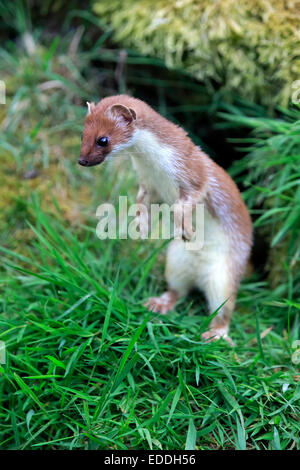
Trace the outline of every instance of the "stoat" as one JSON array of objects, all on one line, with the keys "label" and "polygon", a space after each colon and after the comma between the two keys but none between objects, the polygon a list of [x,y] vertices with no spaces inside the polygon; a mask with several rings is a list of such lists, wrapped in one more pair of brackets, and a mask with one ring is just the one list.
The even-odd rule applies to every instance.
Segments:
[{"label": "stoat", "polygon": [[88,103],[88,113],[85,120],[79,164],[85,166],[94,166],[115,155],[124,152],[131,154],[138,175],[139,183],[137,202],[145,204],[149,209],[151,202],[159,200],[164,203],[181,205],[190,204],[193,208],[199,203],[204,204],[204,244],[197,252],[186,250],[184,237],[172,240],[168,246],[166,268],[167,291],[160,296],[150,298],[145,305],[150,310],[164,314],[173,309],[178,299],[194,288],[200,289],[205,295],[210,313],[219,309],[203,336],[206,341],[222,337],[232,344],[228,334],[230,319],[235,306],[236,294],[249,257],[252,243],[252,225],[249,213],[234,182],[228,174],[195,145],[182,128],[164,118],[143,101],[126,95],[103,98],[98,104]]}]

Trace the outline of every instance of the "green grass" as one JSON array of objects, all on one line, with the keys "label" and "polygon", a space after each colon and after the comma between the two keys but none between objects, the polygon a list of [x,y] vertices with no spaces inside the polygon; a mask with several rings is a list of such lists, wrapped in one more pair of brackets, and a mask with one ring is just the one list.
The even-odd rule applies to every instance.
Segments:
[{"label": "green grass", "polygon": [[[232,323],[232,336],[237,348],[231,349],[224,341],[208,344],[201,342],[201,333],[208,326],[203,300],[197,295],[178,305],[176,311],[164,317],[146,312],[141,301],[162,289],[163,282],[151,273],[140,282],[144,272],[156,254],[151,247],[151,242],[132,242],[113,240],[100,242],[96,237],[92,226],[83,229],[82,239],[78,239],[60,219],[46,217],[35,200],[32,207],[35,217],[33,229],[36,236],[30,260],[6,249],[1,249],[7,272],[2,278],[3,291],[0,339],[6,342],[7,363],[1,367],[0,387],[1,393],[1,417],[0,436],[2,448],[95,449],[115,448],[122,449],[178,449],[182,448],[213,449],[235,448],[286,449],[297,447],[299,407],[297,366],[292,361],[292,343],[296,338],[297,323],[294,314],[300,307],[278,302],[276,291],[266,297],[265,286],[258,282],[245,282],[241,290],[236,314]],[[127,256],[119,258],[120,251],[126,249]],[[272,328],[265,337],[261,338],[268,328]]]},{"label": "green grass", "polygon": [[262,109],[249,104],[245,109],[245,104],[241,101],[239,107],[222,104],[227,112],[220,112],[219,116],[226,121],[219,124],[222,128],[249,128],[252,132],[245,138],[230,139],[233,143],[242,145],[242,150],[247,153],[246,157],[234,163],[231,169],[231,174],[237,181],[242,180],[245,190],[243,194],[248,206],[252,211],[255,221],[254,225],[256,232],[263,234],[268,241],[271,248],[268,263],[273,285],[282,285],[282,295],[293,298],[295,296],[299,301],[300,281],[300,148],[300,106],[295,106],[289,109],[278,108],[277,113],[277,119],[271,118],[262,114]]},{"label": "green grass", "polygon": [[[299,207],[293,184],[299,179],[299,131],[296,112],[286,111],[284,118],[268,120],[264,108],[239,102],[237,107],[223,104],[217,130],[215,121],[222,97],[216,92],[213,102],[206,102],[204,85],[190,80],[181,72],[170,73],[161,62],[128,51],[127,67],[119,74],[121,52],[109,43],[109,31],[100,34],[91,27],[92,15],[87,11],[74,11],[67,16],[66,25],[78,17],[88,32],[76,49],[69,46],[80,29],[67,27],[57,33],[34,27],[22,2],[17,2],[18,9],[9,8],[3,16],[6,26],[0,30],[6,39],[0,49],[0,71],[7,83],[7,106],[0,109],[1,124],[0,149],[0,223],[1,233],[0,310],[0,340],[6,343],[7,361],[0,368],[0,449],[299,449],[299,373],[295,343],[299,336],[299,227],[294,215]],[[84,100],[125,91],[149,101],[158,111],[184,126],[195,141],[220,160],[224,157],[208,147],[221,136],[219,149],[225,147],[224,132],[244,140],[248,153],[229,170],[245,187],[244,197],[256,221],[256,228],[275,246],[270,250],[281,278],[272,287],[266,274],[253,273],[241,286],[231,328],[235,349],[223,341],[206,344],[200,339],[209,322],[205,301],[197,292],[181,301],[167,317],[147,312],[143,306],[145,298],[163,292],[164,242],[97,240],[95,210],[101,202],[116,202],[119,194],[127,194],[134,202],[137,184],[128,162],[117,159],[110,165],[93,169],[83,169],[76,165],[85,110]],[[24,179],[24,173],[33,170],[39,173],[33,180]],[[256,127],[256,134],[245,137],[245,128]],[[292,214],[292,224],[286,225],[285,212]],[[266,182],[271,181],[270,192],[261,191]],[[12,34],[10,27],[12,18],[17,20]],[[45,87],[53,79],[57,86]],[[266,161],[271,149],[272,160]]]}]

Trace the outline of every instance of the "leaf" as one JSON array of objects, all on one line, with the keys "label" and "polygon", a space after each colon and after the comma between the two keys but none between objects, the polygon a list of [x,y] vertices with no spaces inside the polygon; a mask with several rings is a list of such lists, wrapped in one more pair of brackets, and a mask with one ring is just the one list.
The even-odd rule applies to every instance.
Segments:
[{"label": "leaf", "polygon": [[236,421],[237,427],[237,434],[238,446],[238,450],[246,450],[246,438],[245,433],[244,424],[240,422],[239,418],[237,417]]},{"label": "leaf", "polygon": [[281,447],[280,439],[278,431],[276,427],[274,426],[273,434],[274,438],[273,443],[275,450],[282,450]]},{"label": "leaf", "polygon": [[26,422],[27,428],[30,434],[31,434],[30,427],[30,422],[32,418],[35,413],[36,412],[32,409],[28,411],[26,415]]},{"label": "leaf", "polygon": [[175,393],[173,399],[170,411],[167,422],[167,424],[169,423],[171,419],[176,408],[176,407],[181,395],[181,387],[180,384],[177,388]]},{"label": "leaf", "polygon": [[48,359],[55,364],[55,365],[64,369],[66,369],[66,368],[65,364],[61,361],[60,361],[54,357],[49,355],[47,355],[46,358]]},{"label": "leaf", "polygon": [[14,376],[16,381],[23,392],[33,400],[45,413],[46,411],[44,405],[42,404],[33,391],[22,379],[18,374],[14,372]]},{"label": "leaf", "polygon": [[189,420],[189,424],[186,442],[185,446],[185,450],[195,450],[196,442],[196,428],[195,428],[193,419],[192,418]]}]

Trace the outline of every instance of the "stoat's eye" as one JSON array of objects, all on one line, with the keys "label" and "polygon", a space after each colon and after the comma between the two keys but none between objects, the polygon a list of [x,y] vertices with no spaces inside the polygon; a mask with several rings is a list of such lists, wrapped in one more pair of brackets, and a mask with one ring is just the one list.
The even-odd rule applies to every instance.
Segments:
[{"label": "stoat's eye", "polygon": [[96,139],[96,145],[99,146],[104,147],[108,146],[109,142],[109,137],[105,136],[103,136]]}]

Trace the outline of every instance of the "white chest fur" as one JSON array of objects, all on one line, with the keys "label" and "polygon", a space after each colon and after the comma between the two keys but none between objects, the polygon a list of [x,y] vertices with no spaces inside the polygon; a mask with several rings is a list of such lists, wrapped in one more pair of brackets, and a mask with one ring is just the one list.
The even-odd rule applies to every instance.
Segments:
[{"label": "white chest fur", "polygon": [[136,169],[140,182],[144,184],[147,189],[157,194],[158,199],[169,204],[173,204],[179,197],[179,186],[177,180],[178,165],[174,149],[167,145],[161,143],[154,134],[147,130],[137,130],[134,135],[134,143],[130,151],[135,169]]}]

